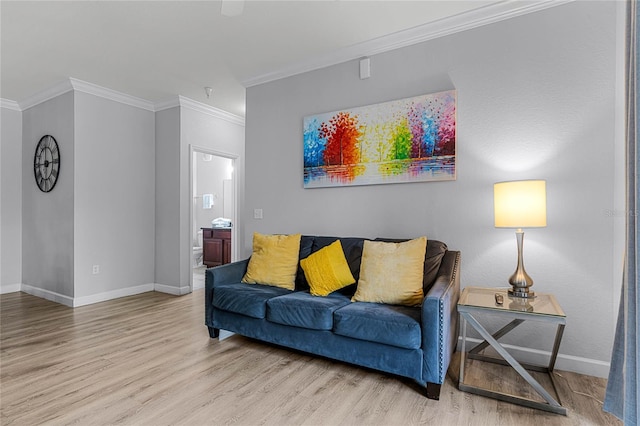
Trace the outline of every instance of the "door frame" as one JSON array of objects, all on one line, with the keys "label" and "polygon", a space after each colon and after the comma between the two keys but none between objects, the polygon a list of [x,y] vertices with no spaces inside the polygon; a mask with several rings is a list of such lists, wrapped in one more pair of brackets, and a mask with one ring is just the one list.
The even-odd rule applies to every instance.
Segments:
[{"label": "door frame", "polygon": [[194,239],[193,232],[194,222],[193,215],[194,213],[193,208],[194,165],[193,163],[194,153],[207,154],[232,160],[232,171],[231,175],[233,195],[233,217],[231,218],[233,227],[231,235],[231,243],[232,247],[231,254],[231,262],[235,261],[237,258],[238,240],[237,242],[238,234],[238,193],[237,163],[238,155],[201,146],[190,144],[189,147],[189,239],[189,246],[188,250],[191,254],[189,257],[189,268],[190,272],[189,277],[189,284],[190,292],[193,292],[193,249]]}]

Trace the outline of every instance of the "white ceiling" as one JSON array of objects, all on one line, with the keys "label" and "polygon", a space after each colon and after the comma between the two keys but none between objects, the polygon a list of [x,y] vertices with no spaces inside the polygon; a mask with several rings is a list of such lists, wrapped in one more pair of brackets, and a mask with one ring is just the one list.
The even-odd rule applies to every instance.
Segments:
[{"label": "white ceiling", "polygon": [[[496,1],[483,0],[373,1],[327,0],[319,1],[246,1],[242,15],[234,17],[222,16],[220,1],[2,1],[0,5],[1,23],[0,66],[0,98],[20,102],[69,78],[77,79],[156,103],[181,95],[240,116],[244,116],[245,87],[288,75],[375,53],[374,43],[386,38],[395,44],[393,37],[411,36],[411,29],[435,28],[437,32],[454,23],[459,24],[467,18],[478,21],[495,12],[505,15],[524,6],[550,2]],[[213,87],[211,99],[206,98],[204,86]]]}]

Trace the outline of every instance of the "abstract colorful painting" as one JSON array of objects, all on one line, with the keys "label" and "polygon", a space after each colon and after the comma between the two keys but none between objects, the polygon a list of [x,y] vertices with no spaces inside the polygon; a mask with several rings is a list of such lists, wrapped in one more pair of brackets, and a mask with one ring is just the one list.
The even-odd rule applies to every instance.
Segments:
[{"label": "abstract colorful painting", "polygon": [[456,176],[456,90],[441,92],[345,110],[326,113],[305,117],[303,122],[304,134],[304,188],[454,180]]}]

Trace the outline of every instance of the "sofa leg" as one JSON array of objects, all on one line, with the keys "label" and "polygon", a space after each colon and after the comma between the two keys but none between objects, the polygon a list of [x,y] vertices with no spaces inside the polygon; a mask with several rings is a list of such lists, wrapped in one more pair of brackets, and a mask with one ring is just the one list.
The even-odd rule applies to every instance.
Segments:
[{"label": "sofa leg", "polygon": [[435,400],[439,400],[439,397],[441,389],[441,384],[431,383],[432,382],[427,382],[426,390],[427,392],[427,398]]},{"label": "sofa leg", "polygon": [[215,338],[219,337],[219,332],[220,330],[216,328],[210,327],[208,327],[208,331],[209,331],[210,338]]}]

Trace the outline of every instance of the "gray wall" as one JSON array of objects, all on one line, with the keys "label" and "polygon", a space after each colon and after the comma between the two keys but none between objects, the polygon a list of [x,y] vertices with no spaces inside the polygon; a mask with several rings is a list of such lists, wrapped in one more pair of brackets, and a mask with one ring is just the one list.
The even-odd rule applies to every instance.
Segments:
[{"label": "gray wall", "polygon": [[0,209],[0,293],[16,291],[22,282],[22,116],[22,112],[2,107],[0,111]]},{"label": "gray wall", "polygon": [[[181,115],[181,150],[180,154],[181,164],[180,182],[181,206],[181,222],[180,243],[182,248],[181,253],[181,282],[189,283],[192,275],[191,264],[192,251],[191,232],[188,219],[191,215],[189,209],[192,203],[190,164],[191,158],[190,153],[191,148],[201,148],[234,159],[234,169],[237,191],[237,201],[238,211],[242,211],[244,199],[243,195],[244,187],[244,157],[245,153],[244,140],[244,125],[227,120],[220,119],[199,110],[183,107]],[[236,248],[235,240],[242,241],[243,235],[243,229],[242,224],[234,224],[237,225],[232,232],[232,259],[236,258],[234,252]]]},{"label": "gray wall", "polygon": [[[45,293],[61,303],[71,304],[74,296],[74,173],[75,166],[74,155],[74,93],[71,91],[23,111],[22,188],[22,284],[35,289],[37,294]],[[54,136],[60,148],[60,173],[55,189],[48,193],[42,193],[35,184],[32,167],[35,148],[41,137],[47,134]]]},{"label": "gray wall", "polygon": [[180,107],[176,107],[156,112],[155,126],[156,140],[156,148],[155,153],[156,169],[155,180],[156,184],[155,217],[156,234],[155,245],[155,282],[160,285],[175,287],[180,287],[180,168]]},{"label": "gray wall", "polygon": [[[152,112],[81,92],[73,90],[23,111],[22,186],[22,290],[70,305],[84,304],[133,292],[154,289],[155,216],[155,139],[154,116]],[[32,162],[35,145],[43,134],[52,134],[60,145],[61,157],[60,177],[54,191],[42,194],[33,181]],[[92,266],[99,265],[99,274],[93,274]]]},{"label": "gray wall", "polygon": [[[69,305],[81,305],[154,289],[175,294],[190,292],[191,265],[190,204],[190,145],[196,145],[237,158],[237,173],[242,173],[242,157],[244,153],[244,125],[233,118],[229,120],[199,110],[179,106],[155,112],[77,90],[71,90],[23,111],[20,133],[9,124],[3,130],[3,163],[18,164],[23,184],[19,196],[3,189],[2,208],[3,214],[2,245],[11,260],[11,250],[22,250],[15,262],[23,267],[14,278],[2,278],[9,291],[24,291]],[[62,154],[60,179],[54,191],[43,195],[33,182],[32,159],[36,143],[43,134],[52,134],[58,141]],[[12,137],[19,138],[21,131],[23,141],[9,144]],[[2,107],[3,116],[10,117],[11,110]],[[93,274],[93,265],[99,266],[99,273]]]},{"label": "gray wall", "polygon": [[[156,283],[162,291],[178,294],[189,292],[192,272],[192,235],[190,224],[192,199],[191,184],[191,147],[198,147],[230,156],[236,158],[236,176],[242,176],[243,170],[244,142],[244,126],[209,114],[194,108],[180,106],[156,112],[156,256]],[[237,179],[238,193],[242,194],[242,179]],[[242,197],[238,198],[238,205],[242,204]],[[240,235],[241,231],[235,230]]]},{"label": "gray wall", "polygon": [[[74,258],[75,298],[132,287],[154,285],[155,215],[155,144],[154,113],[83,92],[75,92],[75,185]],[[92,274],[92,265],[99,265],[100,274]]]},{"label": "gray wall", "polygon": [[[569,318],[557,367],[597,375],[607,374],[619,292],[615,278],[620,276],[621,258],[616,258],[620,219],[605,213],[615,207],[621,146],[615,144],[616,74],[616,2],[576,2],[370,57],[372,78],[360,81],[357,60],[252,87],[247,90],[245,228],[243,255],[250,254],[252,232],[323,234],[345,236],[427,237],[444,241],[452,248],[462,252],[462,286],[504,287],[516,264],[516,244],[513,230],[493,228],[493,182],[535,178],[547,179],[548,227],[525,231],[525,256],[526,269],[535,281],[534,291],[555,293]],[[304,116],[446,90],[458,90],[457,181],[317,189],[302,189],[302,124]],[[521,347],[549,351],[553,332],[538,326],[524,326],[520,336],[506,341]],[[264,220],[253,220],[253,208],[263,208]]]}]

